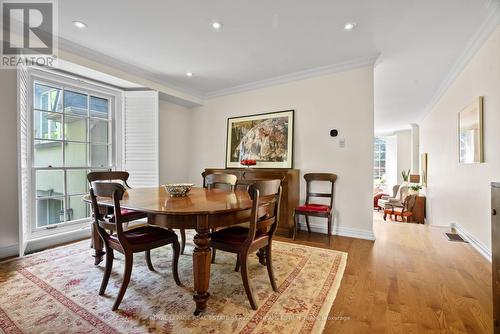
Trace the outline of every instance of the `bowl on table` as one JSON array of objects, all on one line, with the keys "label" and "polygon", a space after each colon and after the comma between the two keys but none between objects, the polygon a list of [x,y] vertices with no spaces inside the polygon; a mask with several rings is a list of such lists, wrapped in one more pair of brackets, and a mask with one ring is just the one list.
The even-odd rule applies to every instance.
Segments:
[{"label": "bowl on table", "polygon": [[165,184],[164,186],[166,190],[170,195],[172,197],[185,197],[190,191],[193,186],[193,184],[187,183],[176,183],[174,184]]}]

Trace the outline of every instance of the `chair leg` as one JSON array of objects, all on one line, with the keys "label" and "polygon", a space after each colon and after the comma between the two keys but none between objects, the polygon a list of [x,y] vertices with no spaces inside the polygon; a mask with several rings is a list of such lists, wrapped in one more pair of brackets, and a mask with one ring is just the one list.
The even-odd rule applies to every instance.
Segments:
[{"label": "chair leg", "polygon": [[211,263],[215,263],[216,251],[216,249],[214,248],[212,248],[212,256]]},{"label": "chair leg", "polygon": [[125,267],[123,279],[122,284],[117,297],[114,304],[112,308],[113,311],[117,310],[125,294],[127,288],[130,281],[132,269],[133,261],[133,253],[125,253]]},{"label": "chair leg", "polygon": [[238,253],[237,255],[235,268],[235,272],[238,272],[240,268],[240,258]]},{"label": "chair leg", "polygon": [[271,242],[266,248],[266,264],[269,277],[273,291],[277,292],[278,289],[277,288],[275,280],[274,275],[272,264],[271,246]]},{"label": "chair leg", "polygon": [[246,252],[245,254],[241,254],[239,255],[241,263],[241,274],[244,287],[251,306],[253,310],[257,310],[257,304],[253,296],[251,288],[249,283],[248,276],[248,266],[247,262],[248,258],[248,254]]},{"label": "chair leg", "polygon": [[328,223],[327,229],[328,237],[327,241],[328,240],[330,239],[332,226],[331,227],[332,217],[331,215],[328,216],[328,220],[327,225]]},{"label": "chair leg", "polygon": [[99,295],[104,295],[106,288],[108,284],[112,268],[114,257],[113,249],[109,248],[106,251],[106,258],[105,269],[102,281],[99,292]]},{"label": "chair leg", "polygon": [[295,214],[294,215],[294,223],[293,240],[297,239],[296,238],[296,236],[299,226],[299,215]]},{"label": "chair leg", "polygon": [[146,250],[145,253],[145,254],[147,265],[150,271],[155,271],[154,267],[153,266],[151,261],[150,250]]},{"label": "chair leg", "polygon": [[387,213],[384,212],[383,218],[385,222],[387,219]]},{"label": "chair leg", "polygon": [[309,221],[309,216],[306,215],[305,217],[307,229],[309,234],[310,232],[311,234],[311,231]]},{"label": "chair leg", "polygon": [[173,251],[172,270],[173,277],[175,282],[178,286],[182,285],[179,278],[178,271],[178,264],[180,256],[181,251],[181,247],[179,244],[178,239],[174,239],[174,241],[172,244]]},{"label": "chair leg", "polygon": [[182,254],[183,256],[184,252],[186,243],[186,236],[185,231],[184,229],[180,229],[181,239],[181,247],[180,254]]}]

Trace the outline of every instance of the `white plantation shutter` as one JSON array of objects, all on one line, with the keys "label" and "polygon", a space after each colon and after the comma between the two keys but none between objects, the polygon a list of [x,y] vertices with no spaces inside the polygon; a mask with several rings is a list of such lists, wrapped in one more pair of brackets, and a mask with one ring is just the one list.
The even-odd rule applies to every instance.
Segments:
[{"label": "white plantation shutter", "polygon": [[18,178],[19,186],[18,184],[19,218],[19,257],[24,255],[31,231],[31,200],[30,195],[31,191],[30,184],[31,186],[30,144],[31,136],[29,116],[29,101],[28,72],[26,66],[19,65],[17,69],[18,115],[18,170],[19,174]]},{"label": "white plantation shutter", "polygon": [[124,93],[123,137],[123,168],[130,173],[129,184],[132,188],[139,187],[157,187],[159,184],[159,138],[158,101],[159,97],[157,91],[132,91]]}]

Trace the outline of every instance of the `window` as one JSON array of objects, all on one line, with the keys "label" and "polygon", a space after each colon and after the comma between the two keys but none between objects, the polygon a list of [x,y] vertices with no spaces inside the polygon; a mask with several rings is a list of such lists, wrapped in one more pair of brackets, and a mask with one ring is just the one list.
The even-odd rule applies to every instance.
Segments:
[{"label": "window", "polygon": [[381,137],[375,137],[374,146],[374,187],[380,189],[384,189],[386,186],[386,142],[385,138]]},{"label": "window", "polygon": [[86,175],[90,170],[106,170],[114,167],[112,131],[112,96],[82,87],[69,86],[61,82],[34,79],[32,83],[33,99],[31,106],[33,131],[32,144],[32,169],[34,212],[33,230],[43,229],[76,222],[87,221],[90,215],[89,206],[81,200],[88,190]]}]

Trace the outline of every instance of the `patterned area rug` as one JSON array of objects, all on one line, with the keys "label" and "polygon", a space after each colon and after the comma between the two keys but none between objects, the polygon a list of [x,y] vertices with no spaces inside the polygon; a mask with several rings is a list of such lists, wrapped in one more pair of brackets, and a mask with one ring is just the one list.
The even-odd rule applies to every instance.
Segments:
[{"label": "patterned area rug", "polygon": [[347,261],[347,253],[274,241],[273,246],[273,264],[279,292],[274,293],[270,285],[266,269],[259,264],[256,256],[250,256],[249,274],[253,291],[260,309],[254,311],[250,308],[239,273],[234,271],[235,255],[218,251],[216,263],[212,265],[210,287],[211,295],[206,313],[199,317],[191,316],[195,306],[192,297],[192,258],[193,243],[186,245],[185,255],[181,256],[179,264],[179,274],[184,287],[175,286],[171,273],[171,247],[167,246],[153,251],[151,256],[156,272],[149,271],[143,254],[135,254],[131,281],[118,312],[112,312],[111,308],[121,283],[123,267],[123,257],[117,253],[109,284],[105,296],[97,296],[104,266],[94,267],[88,240],[11,261],[0,263],[0,332],[9,333],[250,333],[321,333],[338,290]]}]

